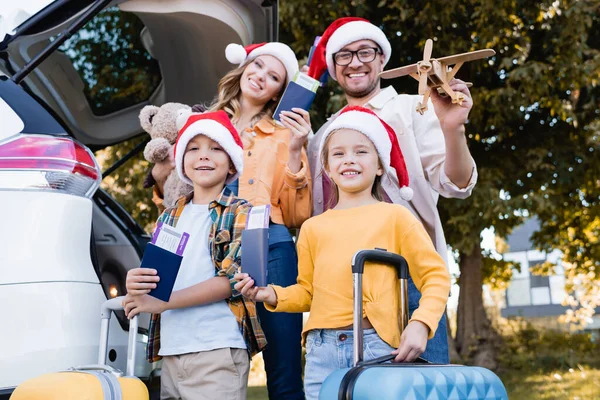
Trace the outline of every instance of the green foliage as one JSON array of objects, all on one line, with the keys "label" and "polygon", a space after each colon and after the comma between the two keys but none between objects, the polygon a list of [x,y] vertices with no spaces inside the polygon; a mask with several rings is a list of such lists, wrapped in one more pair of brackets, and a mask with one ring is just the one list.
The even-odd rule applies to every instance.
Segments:
[{"label": "green foliage", "polygon": [[503,333],[504,345],[499,357],[501,368],[520,371],[549,371],[560,368],[576,368],[578,364],[584,364],[600,366],[600,343],[593,341],[590,333],[573,333],[560,331],[539,329],[521,319],[506,322]]},{"label": "green foliage", "polygon": [[531,274],[531,275],[544,276],[551,276],[556,274],[556,269],[557,265],[551,262],[547,261],[544,262],[530,266],[529,270]]},{"label": "green foliage", "polygon": [[123,13],[115,6],[101,12],[76,33],[60,48],[72,61],[75,68],[79,73],[85,85],[84,92],[92,110],[97,115],[106,115],[147,100],[160,82],[161,78],[158,64],[143,47],[141,40],[141,32],[144,26],[137,16],[131,13]]},{"label": "green foliage", "polygon": [[502,289],[506,289],[511,280],[513,275],[513,271],[520,271],[520,264],[517,262],[509,261],[505,261],[502,259],[497,259],[491,255],[489,251],[483,250],[483,260],[482,269],[483,283],[489,285],[491,289],[495,290]]},{"label": "green foliage", "polygon": [[[129,160],[109,176],[103,180],[101,187],[109,192],[131,215],[147,232],[151,232],[154,224],[158,216],[158,211],[151,199],[152,195],[151,189],[147,189],[143,188],[143,182],[150,168],[150,164],[143,157],[142,151]],[[146,138],[138,137],[99,151],[95,154],[101,169],[105,170],[122,158]]]}]

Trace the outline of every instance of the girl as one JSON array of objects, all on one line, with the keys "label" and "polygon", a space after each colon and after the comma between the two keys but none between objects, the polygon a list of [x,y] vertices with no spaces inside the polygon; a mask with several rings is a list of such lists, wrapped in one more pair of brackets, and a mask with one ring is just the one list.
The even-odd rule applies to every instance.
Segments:
[{"label": "girl", "polygon": [[[245,47],[233,43],[226,47],[227,60],[240,66],[226,74],[219,83],[217,98],[209,111],[224,110],[240,133],[244,146],[244,171],[237,181],[229,186],[239,197],[247,200],[254,206],[270,204],[271,208],[269,243],[268,277],[270,283],[285,286],[293,284],[297,276],[297,253],[288,228],[298,228],[311,214],[312,204],[310,178],[307,158],[304,146],[311,128],[309,114],[306,110],[296,109],[291,112],[283,112],[280,118],[283,127],[274,122],[272,115],[287,84],[298,71],[298,63],[294,52],[285,44],[273,42]],[[270,400],[304,399],[301,368],[301,342],[302,314],[275,314],[267,312],[261,303],[258,307],[258,313],[268,344],[263,354]]]},{"label": "girl", "polygon": [[336,207],[304,223],[298,240],[299,270],[297,284],[287,287],[271,285],[263,288],[253,286],[253,280],[245,274],[236,274],[239,281],[234,287],[248,298],[264,302],[268,311],[303,312],[310,311],[310,316],[304,330],[304,339],[306,344],[305,391],[308,399],[317,399],[322,382],[335,369],[352,366],[352,324],[353,304],[351,264],[352,256],[360,249],[383,248],[404,256],[408,263],[411,275],[422,294],[420,304],[401,335],[398,320],[399,293],[394,269],[383,265],[368,265],[365,269],[363,293],[365,335],[364,339],[365,361],[391,353],[396,355],[395,361],[412,361],[424,351],[428,339],[434,335],[439,320],[444,311],[450,288],[449,274],[443,260],[437,253],[427,233],[420,222],[403,206],[382,202],[380,181],[383,174],[390,174],[392,179],[398,178],[404,197],[410,198],[411,193],[402,155],[398,148],[393,149],[388,135],[395,134],[389,126],[368,109],[360,107],[347,107],[328,128],[322,138],[320,154],[325,172],[335,185],[338,200]]}]

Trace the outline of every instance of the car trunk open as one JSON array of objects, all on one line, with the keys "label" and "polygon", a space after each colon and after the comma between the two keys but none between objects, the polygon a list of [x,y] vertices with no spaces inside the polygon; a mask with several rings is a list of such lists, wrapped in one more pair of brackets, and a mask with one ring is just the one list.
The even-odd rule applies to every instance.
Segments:
[{"label": "car trunk open", "polygon": [[[147,0],[113,1],[56,51],[52,53],[23,80],[24,85],[52,109],[75,138],[94,149],[116,144],[142,133],[138,117],[140,109],[147,104],[159,105],[174,101],[187,104],[208,103],[213,99],[219,79],[233,67],[225,58],[224,49],[228,43],[247,44],[271,40],[276,36],[276,2],[215,0],[185,0],[169,1]],[[75,6],[73,1],[57,0],[17,28],[14,37],[7,36],[0,46],[7,53],[0,60],[2,70],[9,75],[13,75],[86,11]],[[90,1],[78,3],[90,7]]]}]

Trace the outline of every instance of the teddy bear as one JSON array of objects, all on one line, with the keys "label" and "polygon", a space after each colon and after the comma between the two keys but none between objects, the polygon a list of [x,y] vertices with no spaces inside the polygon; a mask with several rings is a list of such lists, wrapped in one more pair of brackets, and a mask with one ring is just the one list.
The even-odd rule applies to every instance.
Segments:
[{"label": "teddy bear", "polygon": [[[185,104],[174,103],[166,103],[159,107],[151,105],[145,106],[141,111],[139,115],[141,127],[150,135],[151,139],[147,144],[144,150],[144,158],[151,163],[155,163],[163,161],[168,157],[178,136],[177,119],[181,113],[189,114],[193,109]],[[163,206],[168,208],[173,207],[179,198],[192,192],[193,187],[181,181],[177,173],[176,169],[173,169],[167,178],[164,184],[163,197]]]}]

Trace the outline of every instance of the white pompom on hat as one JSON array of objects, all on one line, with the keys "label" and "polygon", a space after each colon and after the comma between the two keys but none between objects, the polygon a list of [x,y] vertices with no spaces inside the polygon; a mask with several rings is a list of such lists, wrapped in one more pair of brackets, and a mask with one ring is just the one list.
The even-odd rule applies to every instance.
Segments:
[{"label": "white pompom on hat", "polygon": [[[334,132],[341,129],[348,129],[357,131],[363,134],[373,143],[378,154],[381,162],[386,172],[397,176],[400,187],[400,196],[407,201],[411,200],[413,196],[413,191],[409,186],[409,177],[404,158],[397,140],[396,134],[391,126],[377,116],[372,110],[359,106],[349,106],[345,108],[327,128],[322,137],[319,148],[319,154],[323,154],[323,148],[328,137]],[[322,164],[325,160],[321,160]]]},{"label": "white pompom on hat", "polygon": [[286,82],[289,82],[299,70],[298,63],[296,56],[292,49],[288,46],[279,42],[264,42],[266,43],[254,44],[244,47],[241,45],[232,43],[227,46],[225,50],[226,57],[229,62],[240,66],[246,62],[262,55],[269,55],[278,59],[285,67],[287,74]]},{"label": "white pompom on hat", "polygon": [[184,111],[180,112],[177,121],[179,133],[175,146],[174,154],[177,172],[181,180],[189,185],[193,185],[192,181],[185,175],[183,162],[185,151],[189,142],[197,135],[203,135],[208,137],[218,143],[228,155],[232,163],[236,170],[236,173],[227,177],[226,183],[230,183],[236,180],[243,172],[243,145],[240,137],[236,129],[231,122],[228,116],[223,110],[214,112],[196,113],[192,113]]}]

